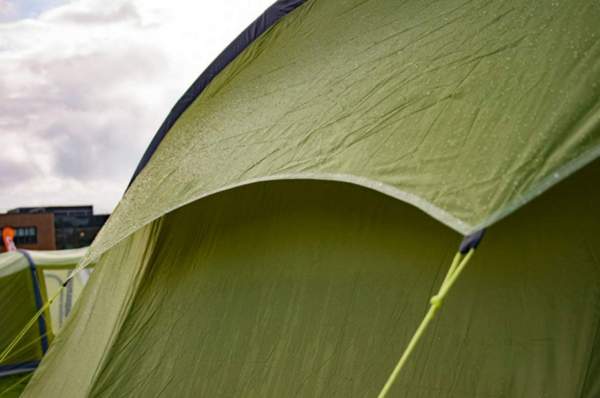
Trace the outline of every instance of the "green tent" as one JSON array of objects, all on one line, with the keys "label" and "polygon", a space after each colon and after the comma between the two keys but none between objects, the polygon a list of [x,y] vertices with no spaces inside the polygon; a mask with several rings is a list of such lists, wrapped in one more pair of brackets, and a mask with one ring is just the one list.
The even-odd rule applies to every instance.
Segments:
[{"label": "green tent", "polygon": [[[29,251],[24,250],[0,254],[0,326],[0,351],[4,351],[49,298],[56,294],[67,279],[69,272],[73,271],[86,252],[87,248],[53,251]],[[54,337],[54,333],[58,331],[85,283],[88,270],[86,270],[73,279],[60,294],[57,299],[26,333],[6,359],[0,363],[0,393],[18,379],[17,375],[27,374],[35,369]]]},{"label": "green tent", "polygon": [[486,228],[488,233],[390,391],[393,397],[497,397],[600,397],[600,159],[600,73],[600,3],[596,1],[509,1],[281,0],[268,9],[215,60],[175,105],[146,152],[127,191],[81,265],[98,260],[95,271],[72,315],[25,391],[25,397],[376,397],[402,354],[441,283],[463,236]]}]

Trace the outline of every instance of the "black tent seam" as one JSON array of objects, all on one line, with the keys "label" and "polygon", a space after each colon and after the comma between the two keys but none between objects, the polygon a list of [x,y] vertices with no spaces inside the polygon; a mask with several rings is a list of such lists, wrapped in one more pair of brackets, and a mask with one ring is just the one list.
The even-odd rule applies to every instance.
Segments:
[{"label": "black tent seam", "polygon": [[307,0],[278,0],[266,10],[226,47],[219,55],[200,75],[186,91],[173,107],[155,134],[149,145],[138,164],[130,181],[128,187],[129,188],[135,179],[147,164],[159,145],[178,119],[197,98],[215,77],[240,54],[260,36],[283,17],[301,5]]}]

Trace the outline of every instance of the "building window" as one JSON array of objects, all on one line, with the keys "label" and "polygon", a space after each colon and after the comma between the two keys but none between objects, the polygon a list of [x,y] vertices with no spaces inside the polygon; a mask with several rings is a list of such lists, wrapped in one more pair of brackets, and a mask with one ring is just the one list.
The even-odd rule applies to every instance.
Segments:
[{"label": "building window", "polygon": [[15,234],[14,241],[17,246],[20,244],[37,244],[37,227],[15,227]]}]

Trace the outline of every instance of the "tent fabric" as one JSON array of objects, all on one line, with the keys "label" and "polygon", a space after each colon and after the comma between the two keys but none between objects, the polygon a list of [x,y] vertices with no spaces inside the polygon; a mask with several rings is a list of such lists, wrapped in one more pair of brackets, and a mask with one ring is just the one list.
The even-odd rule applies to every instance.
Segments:
[{"label": "tent fabric", "polygon": [[[56,280],[65,281],[67,273],[73,270],[86,253],[87,248],[69,250],[53,251],[42,251],[24,250],[0,254],[0,326],[0,351],[4,350],[12,341],[48,298],[48,289],[51,295],[58,290]],[[26,334],[19,344],[4,362],[0,364],[0,379],[8,375],[31,371],[37,366],[59,326],[61,306],[53,305]],[[74,293],[70,296],[73,301],[80,292],[82,287],[82,281],[75,281]],[[6,383],[2,382],[0,388],[1,392]]]},{"label": "tent fabric", "polygon": [[149,146],[142,157],[135,171],[131,180],[130,185],[137,176],[149,161],[152,155],[176,121],[200,94],[211,81],[217,75],[236,57],[257,38],[281,18],[289,13],[304,2],[304,0],[279,0],[270,7],[238,36],[209,66],[193,83],[175,105],[153,138]]},{"label": "tent fabric", "polygon": [[50,270],[73,269],[73,265],[75,265],[81,261],[89,248],[85,247],[83,248],[51,251],[37,250],[28,250],[0,253],[0,278],[10,274],[15,273],[28,268],[29,264],[27,257],[23,255],[23,251],[31,257],[37,268],[50,271]]},{"label": "tent fabric", "polygon": [[[5,274],[0,277],[0,326],[0,352],[4,350],[38,310],[39,306],[36,300],[36,287],[40,288],[39,293],[42,297],[46,297],[44,280],[39,269],[33,274],[39,283],[34,284],[27,261],[25,258],[25,267],[9,274]],[[52,330],[47,330],[47,335],[41,336],[42,331],[37,323],[26,334],[11,356],[5,362],[0,364],[0,377],[13,373],[24,368],[30,368],[32,363],[36,364],[44,354],[45,347],[42,347],[41,339],[52,340]],[[46,312],[42,318],[45,330],[50,315]],[[14,265],[7,268],[16,269]],[[26,257],[19,253],[19,257]],[[5,257],[3,253],[0,258]]]},{"label": "tent fabric", "polygon": [[33,288],[35,307],[37,311],[45,311],[37,318],[38,330],[40,338],[39,340],[42,350],[42,355],[47,352],[49,345],[49,337],[51,337],[51,331],[49,328],[49,321],[50,313],[45,309],[43,309],[46,301],[47,301],[47,293],[45,287],[45,283],[41,280],[45,279],[37,268],[35,263],[27,251],[20,251],[26,258],[28,262]]},{"label": "tent fabric", "polygon": [[0,278],[28,269],[29,263],[27,259],[21,252],[17,251],[0,253]]},{"label": "tent fabric", "polygon": [[600,47],[598,43],[599,2],[582,0],[559,4],[553,0],[500,2],[451,0],[443,2],[364,0],[325,1],[311,0],[296,8],[257,38],[214,78],[175,122],[126,193],[90,251],[88,259],[95,258],[144,225],[185,204],[234,187],[267,180],[286,179],[310,179],[342,181],[364,186],[410,203],[464,235],[494,223],[600,155]]},{"label": "tent fabric", "polygon": [[[157,236],[156,229],[161,221],[157,221],[132,235],[129,239],[104,255],[102,265],[98,264],[87,285],[60,334],[56,338],[45,359],[51,354],[53,358],[41,363],[51,363],[43,369],[38,369],[31,381],[34,385],[23,395],[38,396],[52,396],[59,390],[63,390],[65,394],[59,396],[87,396],[94,370],[107,356],[107,346],[115,336],[126,316],[135,293],[143,277],[143,272],[148,261],[148,257],[152,252]],[[41,375],[41,384],[36,375]]]},{"label": "tent fabric", "polygon": [[28,378],[25,378],[22,374],[18,374],[13,376],[9,376],[5,378],[0,379],[0,392],[2,392],[2,398],[19,398],[21,395],[28,381]]},{"label": "tent fabric", "polygon": [[[457,234],[411,206],[371,190],[344,183],[317,181],[276,181],[240,187],[190,204],[146,226],[103,255],[76,309],[30,383],[23,397],[215,396],[232,397],[325,397],[376,396],[426,309],[428,299],[441,281],[461,239]],[[595,162],[494,226],[490,231],[426,336],[392,390],[392,397],[431,397],[592,398],[600,394],[600,365],[598,330],[600,323],[600,236],[597,232],[600,219],[600,161]]]},{"label": "tent fabric", "polygon": [[392,396],[424,398],[440,397],[593,398],[600,395],[600,233],[600,158],[600,30],[600,3],[592,1],[473,1],[309,0],[284,16],[253,40],[185,105],[150,147],[146,162],[82,262],[99,261],[80,300],[24,392],[24,397],[216,396],[267,397],[308,396],[329,397],[376,396],[416,328],[460,243],[460,236],[494,224],[392,390]]},{"label": "tent fabric", "polygon": [[83,247],[83,248],[59,250],[52,251],[34,250],[27,251],[35,263],[37,267],[48,270],[72,269],[74,264],[78,264],[88,251],[88,247]]}]

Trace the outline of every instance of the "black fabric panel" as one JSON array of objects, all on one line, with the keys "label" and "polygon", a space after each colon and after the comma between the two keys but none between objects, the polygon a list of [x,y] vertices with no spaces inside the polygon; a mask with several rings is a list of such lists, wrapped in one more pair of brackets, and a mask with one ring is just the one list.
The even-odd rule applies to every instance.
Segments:
[{"label": "black fabric panel", "polygon": [[272,5],[237,37],[225,49],[207,68],[194,82],[177,102],[168,115],[156,133],[141,159],[130,181],[129,186],[131,185],[137,176],[146,165],[168,132],[177,120],[183,113],[194,101],[211,81],[220,72],[258,37],[281,18],[286,15],[305,2],[305,0],[278,0]]}]

